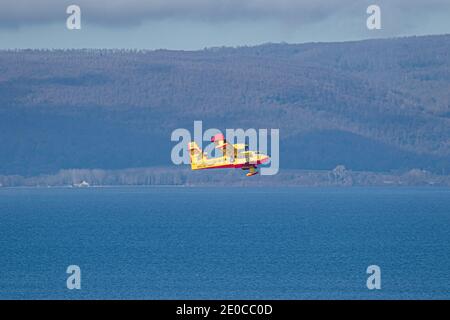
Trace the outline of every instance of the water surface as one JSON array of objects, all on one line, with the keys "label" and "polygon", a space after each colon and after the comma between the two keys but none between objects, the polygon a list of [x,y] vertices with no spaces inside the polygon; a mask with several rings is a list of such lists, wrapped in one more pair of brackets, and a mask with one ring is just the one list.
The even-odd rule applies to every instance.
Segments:
[{"label": "water surface", "polygon": [[[319,188],[196,188],[166,187],[118,187],[114,188],[98,188],[0,189],[0,298],[57,299],[268,299],[342,299],[346,298],[379,299],[450,299],[450,189],[426,188],[355,188],[341,189]],[[79,265],[82,271],[82,289],[69,291],[66,287],[66,267],[73,264]],[[382,274],[382,290],[369,291],[366,287],[366,268],[373,264],[380,266]]]}]

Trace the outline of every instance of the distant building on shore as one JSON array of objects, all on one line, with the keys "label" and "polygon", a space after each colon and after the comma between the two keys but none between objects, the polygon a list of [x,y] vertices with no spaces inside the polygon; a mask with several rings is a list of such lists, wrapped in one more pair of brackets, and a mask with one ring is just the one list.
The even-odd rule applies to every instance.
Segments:
[{"label": "distant building on shore", "polygon": [[90,187],[90,184],[87,182],[83,180],[82,182],[78,184],[75,184],[72,186],[80,188],[85,188]]}]

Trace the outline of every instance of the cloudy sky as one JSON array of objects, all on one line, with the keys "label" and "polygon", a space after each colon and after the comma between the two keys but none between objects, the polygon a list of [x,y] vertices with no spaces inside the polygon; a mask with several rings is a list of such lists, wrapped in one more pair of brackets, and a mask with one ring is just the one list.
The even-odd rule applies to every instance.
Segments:
[{"label": "cloudy sky", "polygon": [[[342,41],[385,37],[450,33],[450,0],[0,0],[0,48],[91,48],[200,49],[213,46],[227,46],[252,45],[269,42],[284,42],[295,43],[315,41]],[[77,4],[81,9],[81,30],[67,30],[66,25],[67,14],[65,9],[72,4]],[[381,30],[368,30],[366,26],[367,6],[375,4],[381,8]]]}]

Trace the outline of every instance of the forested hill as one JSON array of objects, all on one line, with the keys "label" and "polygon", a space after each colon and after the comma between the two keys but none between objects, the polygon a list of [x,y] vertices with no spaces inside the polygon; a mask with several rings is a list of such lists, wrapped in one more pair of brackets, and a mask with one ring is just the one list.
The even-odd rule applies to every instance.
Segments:
[{"label": "forested hill", "polygon": [[450,35],[443,35],[340,43],[270,44],[253,47],[227,48],[212,48],[199,51],[128,51],[116,50],[0,51],[0,174],[30,175],[55,172],[60,169],[77,168],[115,169],[137,167],[170,166],[171,131],[181,126],[192,130],[193,120],[203,120],[204,128],[279,128],[281,140],[281,169],[331,169],[340,163],[352,170],[383,171],[421,168],[440,173],[450,173]]}]

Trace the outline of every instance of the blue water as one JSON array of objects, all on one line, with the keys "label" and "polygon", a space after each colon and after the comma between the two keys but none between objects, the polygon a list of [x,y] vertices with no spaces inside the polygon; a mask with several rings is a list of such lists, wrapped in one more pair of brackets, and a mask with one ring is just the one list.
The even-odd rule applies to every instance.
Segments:
[{"label": "blue water", "polygon": [[[258,189],[236,188],[126,187],[122,188],[56,189],[0,189],[0,298],[56,299],[143,299],[341,299],[345,298],[380,299],[450,299],[450,189],[423,188],[412,189],[352,188],[347,189],[303,188],[264,188]],[[373,263],[381,267],[382,290],[369,291],[366,286],[366,268]],[[73,264],[81,267],[81,290],[67,290],[66,285],[66,267]]]}]

